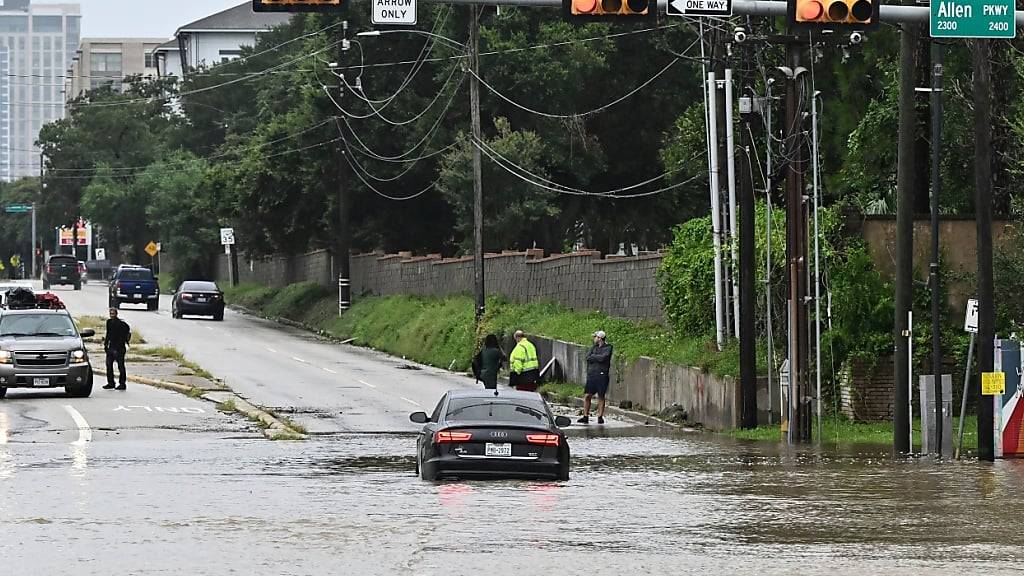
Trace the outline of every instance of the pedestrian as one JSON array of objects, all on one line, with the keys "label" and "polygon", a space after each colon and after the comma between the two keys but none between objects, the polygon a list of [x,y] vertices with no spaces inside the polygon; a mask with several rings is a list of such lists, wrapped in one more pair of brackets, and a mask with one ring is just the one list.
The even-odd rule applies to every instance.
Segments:
[{"label": "pedestrian", "polygon": [[517,330],[514,335],[516,345],[510,355],[510,386],[522,391],[535,391],[538,385],[540,364],[535,346],[526,337],[522,330]]},{"label": "pedestrian", "polygon": [[125,364],[126,349],[131,339],[131,330],[129,325],[118,317],[118,310],[114,308],[109,308],[109,318],[106,323],[106,330],[103,342],[106,360],[107,384],[102,388],[107,389],[115,389],[114,372],[114,363],[118,364],[119,374],[119,383],[116,387],[117,390],[126,390],[126,384],[127,376]]},{"label": "pedestrian", "polygon": [[498,373],[504,362],[503,354],[499,346],[497,337],[493,334],[488,334],[485,338],[483,347],[476,356],[473,361],[473,369],[476,379],[484,384],[485,389],[496,389]]},{"label": "pedestrian", "polygon": [[589,415],[593,396],[598,395],[598,424],[604,424],[604,415],[606,407],[606,395],[609,387],[611,362],[613,347],[606,342],[606,335],[604,331],[599,330],[593,334],[593,344],[587,355],[587,378],[585,388],[583,415],[577,422],[585,425],[589,423]]}]

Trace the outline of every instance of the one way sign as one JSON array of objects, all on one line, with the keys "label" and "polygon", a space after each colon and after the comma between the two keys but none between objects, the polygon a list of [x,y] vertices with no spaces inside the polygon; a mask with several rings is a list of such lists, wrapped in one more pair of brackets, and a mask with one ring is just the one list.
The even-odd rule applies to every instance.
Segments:
[{"label": "one way sign", "polygon": [[668,16],[732,16],[732,0],[669,0],[666,12]]}]

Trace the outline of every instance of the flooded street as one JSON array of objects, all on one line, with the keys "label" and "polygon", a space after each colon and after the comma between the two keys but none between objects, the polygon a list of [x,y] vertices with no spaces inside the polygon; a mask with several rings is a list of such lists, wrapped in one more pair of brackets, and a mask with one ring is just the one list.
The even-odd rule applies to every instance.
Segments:
[{"label": "flooded street", "polygon": [[566,483],[514,481],[425,483],[413,475],[413,436],[401,434],[355,434],[324,437],[306,442],[274,442],[215,433],[182,439],[125,439],[74,446],[61,443],[11,443],[0,445],[0,523],[6,536],[0,542],[5,574],[378,574],[766,574],[1017,574],[1022,556],[1021,509],[1013,499],[1024,491],[1024,464],[1011,462],[936,465],[927,461],[892,462],[883,452],[822,453],[737,442],[715,436],[630,428],[603,436],[597,431],[574,430],[570,439],[574,454],[572,479]]}]

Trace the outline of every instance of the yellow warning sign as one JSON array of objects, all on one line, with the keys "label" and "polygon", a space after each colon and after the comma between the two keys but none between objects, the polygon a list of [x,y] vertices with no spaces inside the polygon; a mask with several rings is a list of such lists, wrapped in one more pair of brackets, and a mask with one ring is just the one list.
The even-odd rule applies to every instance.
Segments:
[{"label": "yellow warning sign", "polygon": [[1005,391],[1005,373],[1001,372],[986,372],[982,374],[982,395],[1002,395]]},{"label": "yellow warning sign", "polygon": [[145,248],[146,253],[150,255],[151,257],[155,257],[159,250],[158,245],[154,242],[151,241]]}]

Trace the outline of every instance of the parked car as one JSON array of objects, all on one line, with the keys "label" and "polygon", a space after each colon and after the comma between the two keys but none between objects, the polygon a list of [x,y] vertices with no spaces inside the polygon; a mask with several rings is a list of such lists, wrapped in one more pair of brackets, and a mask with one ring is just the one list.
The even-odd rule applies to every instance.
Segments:
[{"label": "parked car", "polygon": [[88,284],[88,269],[86,263],[83,261],[78,261],[80,275],[82,284]]},{"label": "parked car", "polygon": [[44,290],[48,290],[52,285],[72,285],[75,290],[81,290],[82,286],[82,277],[77,258],[69,254],[55,254],[50,256],[44,268],[42,280]]},{"label": "parked car", "polygon": [[174,292],[171,308],[172,317],[178,319],[186,315],[212,316],[215,321],[222,321],[224,317],[225,302],[224,295],[215,282],[190,280],[182,283]]},{"label": "parked car", "polygon": [[425,480],[435,480],[446,477],[514,477],[568,479],[570,470],[570,450],[561,427],[571,425],[571,419],[564,416],[553,416],[545,400],[538,393],[509,390],[474,389],[449,391],[444,395],[431,416],[422,411],[411,414],[410,421],[424,425],[417,440],[416,471]]},{"label": "parked car", "polygon": [[119,309],[122,304],[146,304],[148,310],[153,311],[159,309],[159,299],[160,293],[158,277],[154,276],[151,270],[142,266],[121,265],[117,270],[109,285],[109,303],[110,307]]},{"label": "parked car", "polygon": [[79,331],[71,316],[52,294],[47,294],[48,298],[40,298],[39,305],[43,308],[7,309],[0,312],[0,399],[5,398],[8,388],[24,388],[41,389],[64,388],[66,395],[73,397],[87,397],[91,394],[93,383],[93,372],[83,339],[94,336],[95,332],[90,329]]}]

